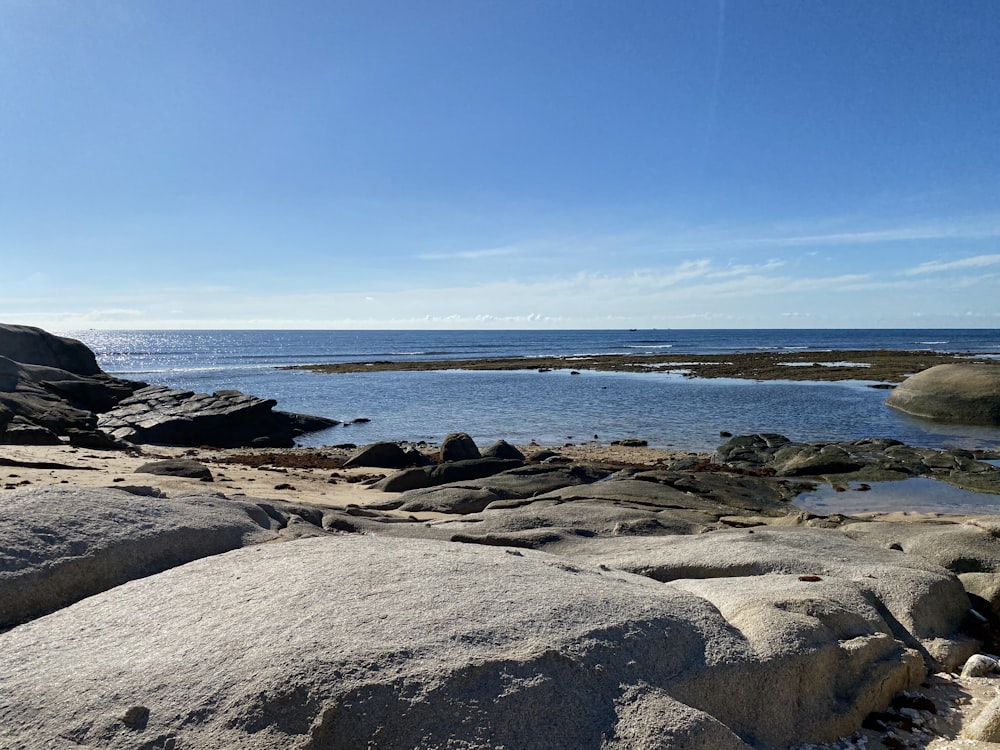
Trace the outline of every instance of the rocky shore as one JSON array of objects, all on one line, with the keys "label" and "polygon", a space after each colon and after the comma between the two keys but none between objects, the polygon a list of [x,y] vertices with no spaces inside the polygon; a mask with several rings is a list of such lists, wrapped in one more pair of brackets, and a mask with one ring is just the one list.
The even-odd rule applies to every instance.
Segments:
[{"label": "rocky shore", "polygon": [[[884,513],[816,515],[795,507],[796,496],[818,485],[922,479],[1000,495],[997,453],[925,449],[885,439],[800,444],[778,434],[736,435],[711,454],[658,451],[640,445],[480,445],[461,432],[434,444],[387,443],[310,449],[274,447],[273,404],[231,391],[205,397],[107,380],[72,343],[84,366],[11,362],[3,393],[8,443],[11,425],[47,429],[57,440],[0,447],[0,748],[199,748],[551,748],[613,750],[925,748],[936,750],[999,747],[1000,623],[1000,516]],[[87,443],[60,422],[42,420],[75,390],[92,394],[73,403]]]},{"label": "rocky shore", "polygon": [[670,354],[586,355],[566,357],[540,357],[503,359],[374,361],[293,366],[285,369],[301,369],[330,374],[384,371],[467,370],[591,370],[645,373],[656,372],[677,373],[690,377],[814,381],[863,380],[898,383],[910,375],[937,365],[967,362],[972,358],[969,354],[920,351],[859,350],[853,351],[803,352],[750,352],[719,354]]}]

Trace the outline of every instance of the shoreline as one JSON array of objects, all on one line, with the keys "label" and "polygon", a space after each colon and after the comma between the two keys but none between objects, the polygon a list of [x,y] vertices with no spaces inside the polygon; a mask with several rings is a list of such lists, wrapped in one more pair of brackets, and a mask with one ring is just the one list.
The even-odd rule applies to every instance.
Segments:
[{"label": "shoreline", "polygon": [[917,372],[939,364],[975,361],[990,361],[1000,353],[939,353],[930,351],[878,350],[830,350],[826,351],[767,352],[739,352],[724,354],[616,354],[434,360],[383,360],[279,366],[280,370],[304,370],[326,374],[401,371],[468,370],[509,371],[589,370],[611,372],[680,374],[692,378],[728,378],[757,380],[834,381],[855,380],[894,384]]}]

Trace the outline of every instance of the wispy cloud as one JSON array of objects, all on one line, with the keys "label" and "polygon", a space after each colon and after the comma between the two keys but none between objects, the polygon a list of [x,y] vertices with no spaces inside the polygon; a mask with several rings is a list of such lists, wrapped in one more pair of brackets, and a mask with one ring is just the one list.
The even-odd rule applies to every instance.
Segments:
[{"label": "wispy cloud", "polygon": [[926,262],[901,272],[905,275],[916,275],[974,268],[981,268],[1000,264],[1000,254],[984,254],[951,261],[936,261]]},{"label": "wispy cloud", "polygon": [[515,245],[500,247],[437,253],[424,253],[417,255],[418,259],[425,261],[479,260],[489,258],[516,255],[523,253],[525,248]]}]

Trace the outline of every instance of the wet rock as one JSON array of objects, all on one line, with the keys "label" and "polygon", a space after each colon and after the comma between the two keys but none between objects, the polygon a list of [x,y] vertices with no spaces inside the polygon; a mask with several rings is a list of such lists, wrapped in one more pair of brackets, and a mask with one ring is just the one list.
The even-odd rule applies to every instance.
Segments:
[{"label": "wet rock", "polygon": [[769,463],[780,476],[817,476],[829,474],[840,474],[855,471],[863,467],[863,463],[852,459],[847,451],[836,445],[812,446],[814,445],[796,446],[790,444],[777,449]]}]

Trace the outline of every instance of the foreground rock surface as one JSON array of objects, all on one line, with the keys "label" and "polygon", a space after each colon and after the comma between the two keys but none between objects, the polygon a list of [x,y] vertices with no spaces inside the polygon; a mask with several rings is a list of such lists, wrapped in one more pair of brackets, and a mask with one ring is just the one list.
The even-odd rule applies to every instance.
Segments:
[{"label": "foreground rock surface", "polygon": [[0,635],[0,740],[16,747],[381,748],[706,748],[776,748],[798,740],[832,738],[854,728],[866,713],[925,676],[922,660],[895,637],[878,607],[852,581],[832,578],[817,585],[786,575],[768,576],[752,611],[726,604],[718,591],[708,598],[693,584],[668,584],[535,552],[402,539],[389,544],[351,535],[244,548],[121,586]]},{"label": "foreground rock surface", "polygon": [[194,559],[277,538],[277,530],[282,524],[257,505],[216,496],[196,495],[175,498],[143,497],[120,490],[54,488],[19,490],[4,495],[0,523],[0,628],[32,618],[137,577],[153,574]]}]

